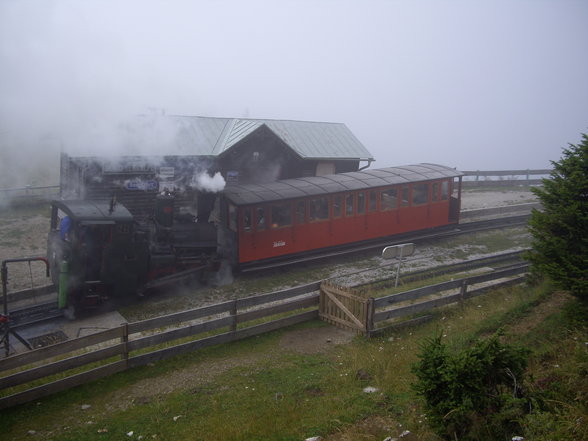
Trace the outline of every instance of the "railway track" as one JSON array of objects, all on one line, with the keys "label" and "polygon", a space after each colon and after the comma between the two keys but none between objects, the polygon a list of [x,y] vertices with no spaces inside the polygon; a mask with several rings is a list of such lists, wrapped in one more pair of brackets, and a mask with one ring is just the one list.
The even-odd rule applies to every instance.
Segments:
[{"label": "railway track", "polygon": [[[342,249],[313,256],[308,256],[242,269],[242,272],[251,272],[278,268],[299,263],[307,263],[317,260],[369,251],[387,246],[405,242],[419,242],[464,234],[525,225],[530,215],[526,214],[503,218],[470,222],[453,226],[439,230],[408,234],[389,240],[380,240],[357,247]],[[400,281],[407,282],[416,278],[426,278],[450,272],[463,271],[493,264],[503,264],[509,261],[521,260],[521,252],[516,252],[471,260],[456,264],[443,266],[432,269],[416,271],[402,276]],[[15,329],[54,319],[63,316],[62,311],[58,309],[56,300],[39,303],[32,306],[11,309],[9,314],[11,327]],[[33,289],[20,291],[18,295],[19,300],[32,299],[41,291],[48,296],[54,295],[49,285]],[[370,283],[378,283],[377,279]],[[10,295],[13,299],[16,295]]]}]

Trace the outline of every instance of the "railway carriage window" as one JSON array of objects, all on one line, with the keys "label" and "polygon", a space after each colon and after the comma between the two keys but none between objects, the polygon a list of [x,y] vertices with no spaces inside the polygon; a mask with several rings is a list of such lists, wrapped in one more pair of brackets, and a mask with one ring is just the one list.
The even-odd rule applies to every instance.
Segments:
[{"label": "railway carriage window", "polygon": [[277,228],[292,225],[292,212],[290,203],[285,203],[281,204],[272,205],[271,210],[271,219],[272,223],[271,228]]},{"label": "railway carriage window", "polygon": [[413,205],[422,205],[428,203],[428,193],[429,185],[425,183],[421,184],[413,184],[412,189],[412,201]]},{"label": "railway carriage window", "polygon": [[345,199],[345,212],[346,216],[353,216],[354,212],[354,194],[348,194]]},{"label": "railway carriage window", "polygon": [[371,190],[369,193],[369,206],[368,210],[371,212],[375,211],[377,207],[377,194],[375,190]]},{"label": "railway carriage window", "polygon": [[297,201],[296,204],[296,223],[298,224],[302,224],[305,222],[306,212],[306,201]]},{"label": "railway carriage window", "polygon": [[439,199],[439,183],[433,183],[432,186],[432,200],[433,202],[437,202]]},{"label": "railway carriage window", "polygon": [[333,197],[333,218],[337,218],[341,217],[342,213],[342,197],[341,195],[337,195]]},{"label": "railway carriage window", "polygon": [[259,231],[265,230],[266,226],[265,213],[265,209],[262,207],[257,207],[256,212],[257,217],[256,218],[257,225],[256,229]]},{"label": "railway carriage window", "polygon": [[408,206],[409,204],[409,189],[408,185],[403,185],[401,189],[402,194],[401,197],[401,206]]},{"label": "railway carriage window", "polygon": [[358,214],[363,214],[365,213],[366,201],[365,193],[360,191],[357,195],[357,210]]},{"label": "railway carriage window", "polygon": [[251,231],[252,227],[252,225],[251,208],[245,208],[243,211],[243,227],[244,231]]},{"label": "railway carriage window", "polygon": [[398,207],[398,188],[389,188],[381,192],[381,200],[380,202],[381,210],[385,211],[395,209]]},{"label": "railway carriage window", "polygon": [[325,196],[321,198],[313,199],[310,202],[310,212],[309,219],[312,223],[312,221],[317,221],[321,220],[328,219],[328,200]]},{"label": "railway carriage window", "polygon": [[234,204],[229,204],[228,209],[228,226],[230,230],[235,231],[237,230],[237,211],[236,206],[232,205]]},{"label": "railway carriage window", "polygon": [[448,192],[449,186],[449,182],[447,181],[443,181],[441,187],[441,200],[447,200],[449,191]]}]

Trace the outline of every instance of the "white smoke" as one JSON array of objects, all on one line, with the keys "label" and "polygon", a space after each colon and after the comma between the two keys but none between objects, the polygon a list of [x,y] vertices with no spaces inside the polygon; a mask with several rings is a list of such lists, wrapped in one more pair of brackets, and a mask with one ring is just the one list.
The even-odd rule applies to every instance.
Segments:
[{"label": "white smoke", "polygon": [[224,177],[218,172],[211,176],[206,172],[201,172],[193,177],[193,183],[196,188],[202,191],[205,191],[213,193],[221,192],[224,188],[226,184]]}]

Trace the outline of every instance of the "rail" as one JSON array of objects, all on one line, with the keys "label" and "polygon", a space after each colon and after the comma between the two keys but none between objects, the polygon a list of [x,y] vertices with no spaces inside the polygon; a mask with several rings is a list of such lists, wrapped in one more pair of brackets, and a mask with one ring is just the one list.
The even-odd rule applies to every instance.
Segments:
[{"label": "rail", "polygon": [[[195,350],[239,340],[318,318],[320,297],[318,293],[322,282],[312,283],[271,293],[221,303],[132,323],[124,323],[115,328],[16,355],[0,360],[0,372],[6,372],[0,379],[0,409],[31,401],[126,370]],[[486,274],[462,278],[376,299],[370,298],[367,336],[377,335],[387,329],[390,319],[397,319],[476,296],[496,287],[520,283],[529,265],[524,264]],[[417,299],[454,289],[459,291],[414,304]],[[401,302],[412,302],[406,306]]]},{"label": "rail", "polygon": [[0,188],[0,206],[16,204],[25,204],[46,201],[53,199],[59,196],[60,192],[60,185],[54,185],[50,186],[30,186],[11,188]]},{"label": "rail", "polygon": [[[514,170],[462,171],[466,178],[461,182],[464,188],[486,187],[503,186],[521,186],[542,185],[542,177],[549,175],[553,171],[549,169],[523,169],[521,170]],[[466,179],[469,177],[475,179]],[[489,179],[491,178],[499,178],[497,179]]]}]

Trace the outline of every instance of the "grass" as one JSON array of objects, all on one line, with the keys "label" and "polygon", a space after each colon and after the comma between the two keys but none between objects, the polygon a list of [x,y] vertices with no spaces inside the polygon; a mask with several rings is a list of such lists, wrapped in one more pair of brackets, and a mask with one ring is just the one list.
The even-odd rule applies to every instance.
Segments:
[{"label": "grass", "polygon": [[[279,349],[279,342],[285,330],[235,343],[206,349],[127,372],[50,397],[39,404],[33,403],[4,411],[0,419],[7,440],[31,439],[28,430],[37,430],[36,439],[87,440],[152,438],[166,440],[298,440],[313,436],[341,432],[341,437],[363,428],[366,420],[370,421],[369,439],[383,439],[387,436],[398,436],[406,427],[422,439],[436,439],[427,426],[421,407],[410,386],[413,378],[410,368],[415,361],[422,340],[441,331],[452,347],[459,348],[504,326],[508,327],[526,319],[552,291],[549,286],[535,289],[525,287],[506,289],[470,300],[462,307],[445,308],[435,313],[436,319],[424,325],[400,330],[372,340],[358,338],[327,353],[303,355]],[[585,401],[586,351],[583,343],[588,340],[585,327],[586,318],[575,303],[572,309],[551,311],[545,318],[523,333],[508,336],[512,340],[523,343],[534,351],[530,369],[538,385],[548,384],[553,387],[543,400],[549,404],[525,423],[537,439],[543,439],[540,431],[554,426],[563,440],[572,439],[566,433],[575,431],[574,419],[585,417]],[[188,377],[171,394],[136,395],[138,386],[151,387],[177,375]],[[292,329],[311,328],[318,332],[328,325],[312,322]],[[363,388],[369,385],[379,389],[375,394],[364,393]],[[357,379],[356,373],[360,370],[368,374],[368,380]],[[81,410],[81,404],[93,406],[88,410]]]}]

